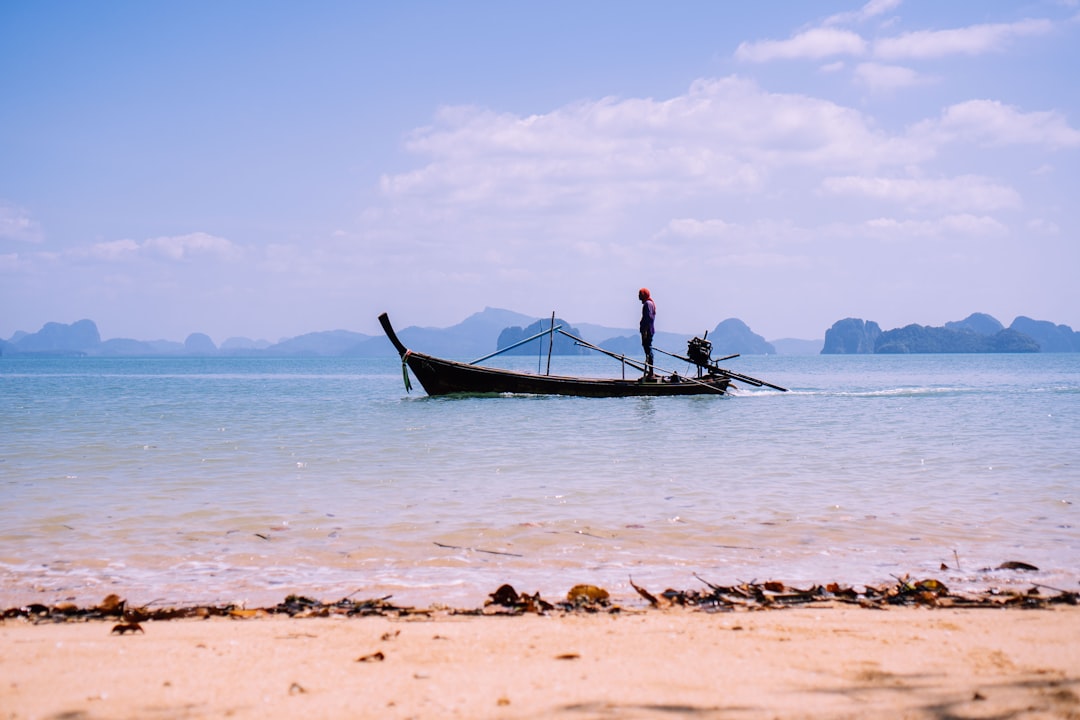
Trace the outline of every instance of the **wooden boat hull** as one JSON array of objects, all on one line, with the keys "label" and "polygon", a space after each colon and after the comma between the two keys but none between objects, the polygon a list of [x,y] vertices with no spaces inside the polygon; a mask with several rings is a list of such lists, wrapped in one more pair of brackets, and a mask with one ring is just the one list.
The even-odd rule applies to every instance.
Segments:
[{"label": "wooden boat hull", "polygon": [[384,312],[379,318],[385,332],[404,362],[429,395],[436,396],[459,394],[522,394],[597,397],[724,395],[731,380],[727,376],[711,375],[693,379],[674,376],[645,380],[569,377],[533,374],[480,366],[439,358],[409,350],[401,343]]},{"label": "wooden boat hull", "polygon": [[658,378],[654,380],[633,380],[552,376],[530,374],[470,365],[410,352],[404,356],[405,362],[428,394],[432,396],[467,393],[562,395],[592,397],[656,396],[681,395],[724,394],[730,380],[720,377],[696,379],[692,382],[686,379]]}]

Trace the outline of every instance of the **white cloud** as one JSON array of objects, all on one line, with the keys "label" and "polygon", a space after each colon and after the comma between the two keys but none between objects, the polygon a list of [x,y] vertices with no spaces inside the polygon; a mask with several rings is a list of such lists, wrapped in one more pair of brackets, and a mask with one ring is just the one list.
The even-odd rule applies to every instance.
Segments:
[{"label": "white cloud", "polygon": [[26,264],[17,253],[7,253],[5,254],[0,254],[0,272],[14,272],[23,269]]},{"label": "white cloud", "polygon": [[158,237],[146,240],[142,243],[142,247],[170,260],[181,260],[203,255],[229,260],[238,258],[242,254],[240,249],[227,239],[200,232],[183,235]]},{"label": "white cloud", "polygon": [[198,256],[207,256],[227,260],[236,260],[243,254],[243,250],[227,239],[200,232],[177,236],[165,236],[148,239],[141,242],[125,239],[96,243],[86,248],[78,248],[70,252],[76,257],[108,262],[114,262],[149,257],[161,258],[172,261],[188,260]]},{"label": "white cloud", "polygon": [[95,243],[84,252],[86,256],[97,260],[108,261],[116,261],[135,256],[138,252],[140,247],[135,241],[127,239]]},{"label": "white cloud", "polygon": [[855,32],[830,28],[814,28],[798,34],[787,40],[770,40],[740,43],[735,53],[736,59],[748,62],[766,62],[774,60],[809,59],[816,60],[837,55],[850,55],[859,56],[865,54],[867,47],[866,41]]},{"label": "white cloud", "polygon": [[1038,145],[1053,149],[1080,147],[1080,132],[1070,127],[1062,114],[1054,111],[1024,113],[1014,107],[996,101],[984,100],[974,100],[947,107],[939,119],[923,121],[914,126],[910,134],[914,137],[926,137],[939,144],[957,141],[968,141],[986,145]]},{"label": "white cloud", "polygon": [[855,78],[857,82],[875,91],[890,90],[925,84],[928,80],[912,69],[901,66],[867,62],[858,64],[855,70]]},{"label": "white cloud", "polygon": [[26,210],[0,200],[0,240],[10,240],[31,243],[40,243],[43,239],[43,233],[40,226],[29,214]]},{"label": "white cloud", "polygon": [[567,106],[543,115],[523,117],[459,107],[442,111],[435,126],[422,129],[409,142],[409,150],[428,157],[428,164],[411,172],[382,177],[382,190],[389,199],[424,201],[416,210],[430,216],[483,204],[519,212],[542,212],[546,215],[619,210],[653,200],[764,192],[770,175],[778,169],[798,167],[816,171],[860,171],[880,165],[916,162],[927,157],[925,146],[881,133],[858,111],[808,96],[765,92],[752,82],[734,78],[696,81],[687,93],[668,100],[610,98]]},{"label": "white cloud", "polygon": [[808,257],[792,250],[813,240],[814,232],[785,221],[761,220],[742,225],[718,219],[677,218],[669,221],[652,239],[649,248],[667,257],[679,257],[678,253],[692,252],[692,264],[727,269],[732,267],[761,268],[803,267],[812,263]]},{"label": "white cloud", "polygon": [[880,218],[868,221],[862,226],[864,231],[881,240],[902,241],[909,239],[953,239],[959,236],[968,238],[985,239],[1006,237],[1009,233],[1008,227],[994,218],[969,214],[953,214],[930,220]]},{"label": "white cloud", "polygon": [[987,211],[1018,208],[1021,204],[1021,199],[1015,189],[995,183],[983,177],[967,175],[954,178],[928,179],[847,176],[826,178],[822,183],[822,191],[829,195],[859,197],[896,203],[912,209],[941,208],[965,211]]},{"label": "white cloud", "polygon": [[[354,267],[357,273],[370,271],[369,267],[363,267],[365,259],[369,264],[371,252],[365,257],[362,246],[356,249],[352,236],[332,236],[328,243],[311,243],[303,245],[280,243],[266,245],[255,267],[261,272],[277,274],[289,277],[289,282],[298,285],[326,283],[331,275],[326,272],[327,268],[335,268],[340,271]],[[385,249],[378,249],[384,263],[394,262],[397,258]],[[353,276],[355,272],[333,273],[334,278]],[[356,257],[359,249],[360,257]]]},{"label": "white cloud", "polygon": [[1058,235],[1060,232],[1060,226],[1054,222],[1040,218],[1036,218],[1028,221],[1027,227],[1030,231],[1045,235]]},{"label": "white cloud", "polygon": [[834,14],[822,23],[827,26],[841,24],[860,23],[888,12],[900,6],[903,0],[871,0],[857,11]]},{"label": "white cloud", "polygon": [[985,24],[947,30],[929,30],[906,33],[896,37],[878,39],[874,44],[873,52],[876,57],[889,60],[910,59],[929,59],[958,54],[977,55],[1000,51],[1015,38],[1048,34],[1054,27],[1051,21],[1043,19],[1029,19],[1009,24]]},{"label": "white cloud", "polygon": [[677,236],[692,238],[709,237],[713,238],[722,236],[733,228],[731,224],[719,219],[700,220],[689,218],[671,219],[656,237]]}]

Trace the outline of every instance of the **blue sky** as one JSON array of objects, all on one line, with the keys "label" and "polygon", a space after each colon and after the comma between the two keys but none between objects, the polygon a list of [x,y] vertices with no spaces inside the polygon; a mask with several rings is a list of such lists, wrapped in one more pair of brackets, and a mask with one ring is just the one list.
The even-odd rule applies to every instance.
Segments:
[{"label": "blue sky", "polygon": [[1018,314],[1080,327],[1080,82],[1080,4],[1075,0],[952,2],[877,0],[869,2],[401,2],[26,2],[0,4],[0,338],[53,321],[96,320],[103,336],[182,340],[191,332],[270,339],[339,328],[376,334],[376,314],[388,310],[398,325],[448,326],[487,306],[632,328],[638,315],[637,287],[649,286],[658,302],[658,329],[697,333],[736,316],[767,338],[820,338],[832,323],[849,315],[877,321],[886,329],[914,322],[936,326],[981,310],[1008,324]]}]

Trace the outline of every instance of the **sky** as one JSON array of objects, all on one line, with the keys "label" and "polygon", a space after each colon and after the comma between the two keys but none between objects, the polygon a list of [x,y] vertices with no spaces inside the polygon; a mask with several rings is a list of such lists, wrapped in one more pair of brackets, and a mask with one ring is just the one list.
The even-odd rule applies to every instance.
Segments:
[{"label": "sky", "polygon": [[488,306],[623,328],[637,325],[637,288],[648,286],[658,304],[658,331],[697,333],[735,316],[766,338],[820,338],[837,319],[859,316],[889,329],[913,323],[936,325],[986,311],[1008,325],[1018,314],[1080,328],[1080,1],[900,0],[729,3],[712,1],[357,2],[9,0],[0,4],[0,339],[50,323],[94,319],[103,338],[184,340],[190,333],[271,340],[335,328],[378,335],[377,314],[387,310],[397,326],[447,327]]}]

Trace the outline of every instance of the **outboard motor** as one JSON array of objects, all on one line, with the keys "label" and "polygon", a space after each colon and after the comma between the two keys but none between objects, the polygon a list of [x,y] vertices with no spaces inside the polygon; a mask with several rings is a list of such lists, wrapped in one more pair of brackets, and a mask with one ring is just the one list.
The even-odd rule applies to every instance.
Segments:
[{"label": "outboard motor", "polygon": [[711,353],[712,343],[703,338],[695,337],[688,341],[687,357],[699,368],[699,376],[702,370],[710,370],[712,367]]}]

